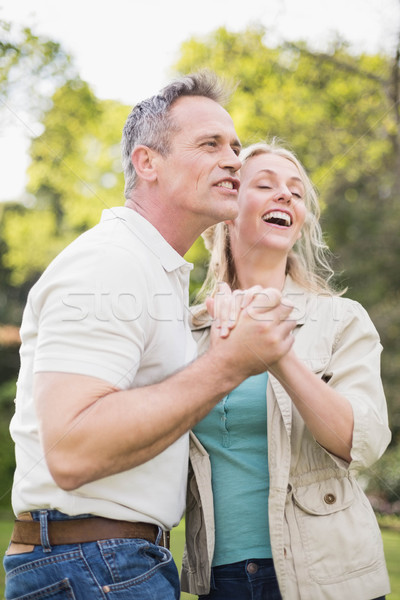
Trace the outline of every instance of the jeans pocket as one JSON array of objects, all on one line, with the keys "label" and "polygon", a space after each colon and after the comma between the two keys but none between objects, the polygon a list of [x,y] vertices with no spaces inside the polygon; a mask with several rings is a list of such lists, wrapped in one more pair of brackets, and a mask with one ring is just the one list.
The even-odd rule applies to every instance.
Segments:
[{"label": "jeans pocket", "polygon": [[107,599],[112,600],[124,600],[133,596],[139,600],[152,600],[156,598],[163,598],[163,600],[179,600],[180,593],[179,575],[170,551],[163,547],[141,540],[116,539],[98,542],[102,558],[108,574],[102,584],[103,590],[107,589]]},{"label": "jeans pocket", "polygon": [[138,580],[151,577],[154,571],[172,561],[172,555],[166,548],[152,544],[144,540],[133,539],[115,539],[97,542],[104,562],[111,577],[111,581],[116,584],[123,582]]},{"label": "jeans pocket", "polygon": [[[63,579],[63,580],[45,587],[38,589],[27,594],[18,595],[24,589],[24,585],[19,585],[19,591],[11,586],[11,588],[5,596],[6,600],[77,600],[68,579]],[[17,595],[15,595],[16,591]]]},{"label": "jeans pocket", "polygon": [[6,581],[5,600],[17,600],[50,599],[59,600],[63,599],[70,600],[75,600],[69,569],[69,565],[74,564],[80,559],[80,552],[75,550],[63,551],[57,554],[44,555],[41,547],[35,547],[34,551],[28,553],[8,555],[4,556],[3,564],[6,575]]}]

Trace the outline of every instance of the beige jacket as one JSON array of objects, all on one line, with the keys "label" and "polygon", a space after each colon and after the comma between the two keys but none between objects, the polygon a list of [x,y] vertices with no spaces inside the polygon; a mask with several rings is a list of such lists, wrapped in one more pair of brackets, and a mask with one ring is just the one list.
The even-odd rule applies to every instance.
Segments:
[{"label": "beige jacket", "polygon": [[[352,405],[354,416],[354,427],[351,465],[329,453],[316,442],[309,432],[287,393],[275,378],[270,374],[267,389],[268,440],[270,486],[269,518],[272,554],[283,600],[370,600],[390,592],[390,588],[379,527],[369,502],[355,478],[358,469],[372,465],[383,453],[390,440],[385,398],[380,377],[380,360],[381,346],[377,332],[363,307],[352,300],[336,297],[311,295],[287,277],[284,293],[295,305],[297,323],[294,348],[298,356],[313,371],[347,398]],[[210,462],[207,453],[195,437],[191,434],[191,457],[186,516],[186,543],[182,571],[182,590],[196,594],[208,594],[214,543],[214,528]],[[194,329],[200,355],[208,348],[210,321]],[[232,536],[236,535],[233,523]]]}]

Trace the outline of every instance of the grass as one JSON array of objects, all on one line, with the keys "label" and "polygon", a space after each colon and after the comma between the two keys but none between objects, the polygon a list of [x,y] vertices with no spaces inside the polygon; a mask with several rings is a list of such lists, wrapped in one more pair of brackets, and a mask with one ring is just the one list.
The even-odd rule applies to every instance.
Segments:
[{"label": "grass", "polygon": [[[389,600],[400,600],[400,532],[398,531],[382,528],[382,534],[385,550],[385,554],[391,582],[392,592],[387,598]],[[174,558],[179,570],[180,570],[184,543],[184,521],[174,530],[171,536],[171,548]],[[5,518],[0,519],[0,545],[1,555],[3,555],[8,543],[12,527],[12,520]],[[0,576],[0,598],[2,598],[4,593],[4,572],[1,567]],[[181,600],[197,600],[197,596],[190,595],[182,592]]]},{"label": "grass", "polygon": [[385,529],[381,529],[384,545],[386,560],[390,578],[392,593],[387,597],[391,600],[400,600],[400,531]]}]

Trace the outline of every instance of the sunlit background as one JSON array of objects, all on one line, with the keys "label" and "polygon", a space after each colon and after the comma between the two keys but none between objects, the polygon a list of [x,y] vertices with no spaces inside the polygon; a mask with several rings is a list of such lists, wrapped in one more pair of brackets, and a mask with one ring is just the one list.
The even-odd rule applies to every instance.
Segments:
[{"label": "sunlit background", "polygon": [[[197,3],[180,0],[153,0],[146,2],[139,0],[115,0],[108,2],[73,0],[1,0],[0,5],[0,19],[31,27],[36,34],[41,34],[61,43],[66,51],[73,56],[80,76],[91,85],[97,97],[105,99],[114,99],[132,106],[139,100],[155,93],[168,81],[172,66],[179,56],[180,44],[191,37],[204,35],[222,26],[233,32],[243,31],[247,26],[265,26],[269,45],[277,45],[284,40],[304,40],[315,49],[326,49],[333,40],[340,37],[347,41],[356,52],[394,51],[397,41],[400,8],[397,0],[338,0],[327,2],[316,0],[250,0],[243,2],[237,0],[203,0]],[[25,171],[29,161],[27,153],[31,135],[41,131],[40,125],[31,121],[24,112],[23,107],[10,105],[8,127],[2,127],[0,135],[0,163],[3,167],[0,185],[0,200],[14,199],[23,193],[26,180]]]},{"label": "sunlit background", "polygon": [[[393,441],[382,459],[364,473],[362,479],[383,531],[393,590],[390,600],[400,600],[400,268],[400,0],[229,0],[204,0],[196,3],[180,0],[115,0],[108,2],[85,0],[0,0],[0,483],[0,513],[10,511],[10,488],[14,466],[13,448],[8,433],[18,370],[19,326],[28,290],[55,255],[80,233],[98,221],[103,208],[124,203],[120,151],[121,128],[131,108],[138,101],[157,92],[171,78],[206,66],[239,84],[228,107],[244,145],[278,135],[297,153],[314,181],[321,198],[323,231],[331,248],[337,285],[348,288],[347,295],[363,303],[375,324],[383,343],[382,374],[388,405]],[[194,264],[191,280],[192,300],[204,278],[208,256],[200,239],[186,255]],[[10,519],[0,520],[0,545],[6,545]]]}]

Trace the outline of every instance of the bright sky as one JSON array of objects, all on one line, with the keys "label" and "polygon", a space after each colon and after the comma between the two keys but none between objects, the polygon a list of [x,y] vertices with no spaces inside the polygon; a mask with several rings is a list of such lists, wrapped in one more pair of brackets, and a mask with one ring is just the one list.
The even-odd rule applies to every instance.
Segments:
[{"label": "bright sky", "polygon": [[[400,2],[396,0],[204,0],[195,3],[187,0],[83,0],[0,0],[0,19],[29,26],[38,34],[42,34],[62,43],[63,47],[74,56],[81,78],[89,82],[98,97],[116,99],[133,106],[138,101],[157,92],[170,79],[169,68],[176,61],[181,43],[194,35],[206,35],[222,25],[232,31],[242,31],[246,26],[260,23],[268,29],[270,42],[304,39],[310,44],[321,48],[337,32],[359,51],[375,52],[381,50],[391,51],[395,44],[396,34],[400,29]],[[29,138],[15,118],[15,126],[0,133],[0,162],[1,168],[0,200],[17,198],[23,193]]]}]

